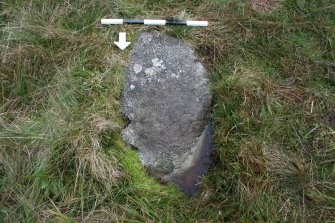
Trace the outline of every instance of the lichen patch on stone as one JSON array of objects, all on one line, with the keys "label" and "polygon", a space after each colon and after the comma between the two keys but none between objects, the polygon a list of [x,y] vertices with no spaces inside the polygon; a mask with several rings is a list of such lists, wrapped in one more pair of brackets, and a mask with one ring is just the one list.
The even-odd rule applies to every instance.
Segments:
[{"label": "lichen patch on stone", "polygon": [[156,58],[152,59],[153,68],[154,67],[158,67],[164,69],[165,69],[165,67],[163,63],[163,60],[159,60],[158,58]]},{"label": "lichen patch on stone", "polygon": [[135,73],[136,74],[140,73],[142,70],[142,66],[140,64],[136,64],[136,62],[133,67],[133,69]]}]

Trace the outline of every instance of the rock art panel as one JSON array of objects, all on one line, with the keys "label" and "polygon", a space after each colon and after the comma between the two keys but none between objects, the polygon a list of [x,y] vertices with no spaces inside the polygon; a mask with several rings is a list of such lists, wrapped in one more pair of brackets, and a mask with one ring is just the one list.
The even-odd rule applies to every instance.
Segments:
[{"label": "rock art panel", "polygon": [[179,39],[154,32],[145,32],[140,34],[138,39],[133,48],[131,54],[130,62],[126,70],[126,84],[122,99],[122,111],[130,119],[130,124],[122,133],[124,140],[136,148],[142,163],[148,171],[165,182],[173,182],[191,196],[199,189],[196,185],[200,178],[207,170],[209,163],[209,155],[212,148],[212,126],[207,123],[211,104],[211,95],[206,70],[201,62],[197,61],[197,56],[191,47]]}]

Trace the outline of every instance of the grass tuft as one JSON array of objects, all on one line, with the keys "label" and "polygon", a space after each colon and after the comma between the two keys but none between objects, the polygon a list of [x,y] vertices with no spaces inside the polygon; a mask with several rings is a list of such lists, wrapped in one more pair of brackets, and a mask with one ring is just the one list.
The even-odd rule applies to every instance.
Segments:
[{"label": "grass tuft", "polygon": [[[334,5],[331,0],[317,1],[269,1],[253,0],[241,2],[232,0],[166,1],[137,0],[97,1],[41,1],[6,0],[0,3],[0,168],[0,222],[292,222],[335,222],[335,161],[334,119],[335,103],[335,20]],[[120,111],[120,99],[124,84],[123,72],[129,56],[129,50],[121,52],[112,44],[120,31],[126,31],[133,43],[140,31],[156,30],[182,39],[195,48],[208,70],[214,95],[212,117],[215,128],[215,148],[209,173],[201,183],[201,190],[198,196],[190,199],[172,185],[162,185],[146,174],[135,151],[123,143],[120,131],[127,125]],[[162,27],[124,26],[101,27],[100,18],[120,18],[168,18],[209,20],[210,27],[196,28],[166,26]]]}]

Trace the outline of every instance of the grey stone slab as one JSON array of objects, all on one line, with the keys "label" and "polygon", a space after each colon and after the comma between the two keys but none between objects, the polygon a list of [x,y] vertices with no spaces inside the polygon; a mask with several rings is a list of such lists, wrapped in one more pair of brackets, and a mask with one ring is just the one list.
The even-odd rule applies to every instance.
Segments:
[{"label": "grey stone slab", "polygon": [[[193,190],[191,186],[198,182],[198,176],[205,172],[208,160],[200,157],[209,156],[211,140],[211,129],[208,125],[208,116],[211,104],[211,95],[206,70],[201,62],[197,61],[197,56],[191,47],[179,39],[154,32],[145,32],[140,34],[132,49],[130,62],[126,70],[126,84],[122,99],[122,111],[130,119],[130,125],[122,132],[124,140],[136,148],[142,163],[150,172],[159,177],[164,181],[174,182],[191,195]],[[205,171],[199,170],[200,165]]]}]

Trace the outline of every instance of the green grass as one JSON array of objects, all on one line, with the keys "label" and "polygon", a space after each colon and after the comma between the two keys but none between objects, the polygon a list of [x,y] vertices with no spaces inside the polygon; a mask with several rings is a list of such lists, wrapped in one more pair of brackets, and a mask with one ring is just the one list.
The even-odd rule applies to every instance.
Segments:
[{"label": "green grass", "polygon": [[[178,1],[172,0],[150,1],[125,0],[109,1],[41,1],[5,0],[0,3],[0,49],[1,53],[0,80],[0,222],[335,222],[335,139],[334,124],[329,120],[335,113],[335,6],[332,0],[282,0],[279,8],[269,12],[255,11],[249,1],[220,0]],[[129,55],[129,48],[122,53],[113,43],[120,31],[126,31],[131,41],[136,41],[139,31],[156,30],[183,39],[195,48],[208,69],[214,95],[212,117],[215,128],[215,149],[209,174],[204,178],[199,195],[190,199],[172,185],[162,185],[146,175],[135,152],[123,143],[120,133],[127,123],[120,111],[120,97],[124,83],[123,71]],[[100,18],[114,18],[118,17],[200,19],[210,20],[208,28],[123,26],[101,27]]]}]

